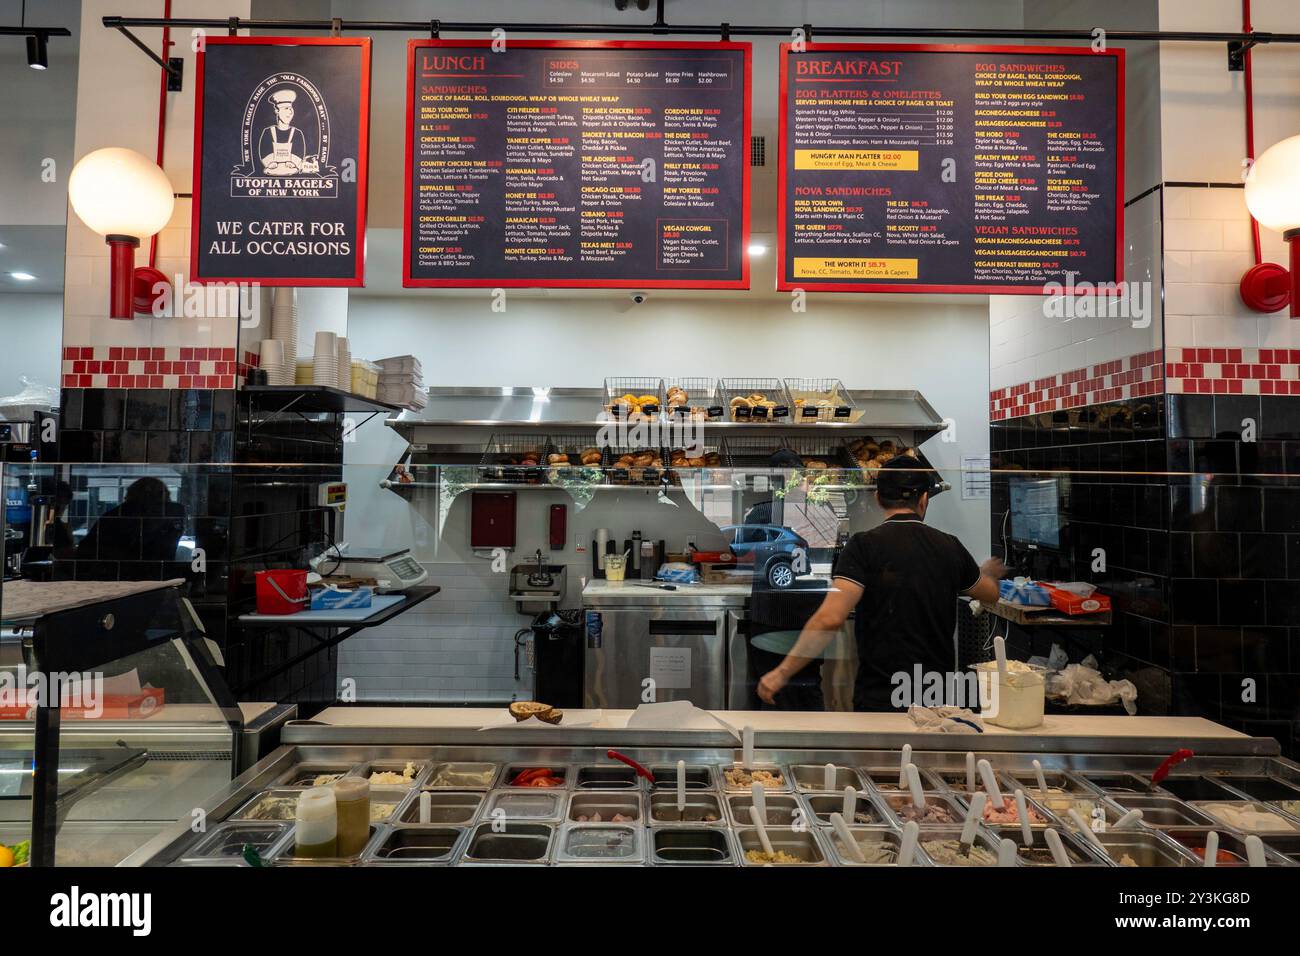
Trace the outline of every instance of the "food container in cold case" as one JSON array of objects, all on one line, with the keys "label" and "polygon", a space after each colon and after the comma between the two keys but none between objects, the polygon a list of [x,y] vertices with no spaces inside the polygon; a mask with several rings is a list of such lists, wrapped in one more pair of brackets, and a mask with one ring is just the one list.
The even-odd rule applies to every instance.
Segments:
[{"label": "food container in cold case", "polygon": [[1192,801],[1190,805],[1214,819],[1217,823],[1235,830],[1247,833],[1300,833],[1300,823],[1269,805],[1252,801],[1207,801]]},{"label": "food container in cold case", "polygon": [[644,854],[643,846],[644,832],[642,828],[628,825],[580,825],[570,824],[561,828],[557,837],[555,856],[556,862],[577,864],[586,863],[606,865],[619,864],[639,864],[643,862]]},{"label": "food container in cold case", "polygon": [[826,834],[826,841],[837,864],[843,866],[888,866],[897,865],[897,858],[902,839],[901,832],[890,828],[878,826],[849,826],[849,832],[857,844],[862,856],[860,861],[845,847],[837,831]]},{"label": "food container in cold case", "polygon": [[1039,726],[1043,721],[1045,701],[1045,668],[1018,661],[1009,661],[1006,677],[1000,674],[996,661],[988,661],[971,665],[977,674],[982,718],[986,722],[1008,729],[1024,729]]},{"label": "food container in cold case", "polygon": [[830,866],[815,830],[773,827],[765,827],[772,850],[771,854],[766,853],[757,828],[736,828],[735,838],[739,848],[741,866]]},{"label": "food container in cold case", "polygon": [[465,839],[466,830],[460,827],[448,826],[410,827],[398,826],[388,830],[381,840],[372,842],[362,859],[363,865],[372,866],[397,865],[449,865],[456,860]]}]

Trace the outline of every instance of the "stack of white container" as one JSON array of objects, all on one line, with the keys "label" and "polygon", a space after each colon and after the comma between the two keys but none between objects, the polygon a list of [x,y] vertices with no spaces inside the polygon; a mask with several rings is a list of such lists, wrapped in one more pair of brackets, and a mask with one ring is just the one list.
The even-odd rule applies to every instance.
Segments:
[{"label": "stack of white container", "polygon": [[297,352],[297,323],[295,290],[291,288],[276,288],[273,295],[271,313],[270,336],[259,343],[260,367],[266,372],[269,385],[291,385],[295,383],[295,367]]},{"label": "stack of white container", "polygon": [[339,338],[333,331],[318,331],[315,335],[312,376],[312,383],[316,385],[338,387],[340,361]]},{"label": "stack of white container", "polygon": [[414,410],[421,410],[427,405],[428,395],[423,385],[421,364],[418,359],[410,355],[383,358],[377,361],[380,370],[378,390],[376,397],[380,401]]}]

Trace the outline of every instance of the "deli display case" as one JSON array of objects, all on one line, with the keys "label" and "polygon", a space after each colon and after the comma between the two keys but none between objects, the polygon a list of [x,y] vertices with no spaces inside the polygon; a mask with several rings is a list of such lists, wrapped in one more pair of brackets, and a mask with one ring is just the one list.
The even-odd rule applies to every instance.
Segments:
[{"label": "deli display case", "polygon": [[[396,766],[415,772],[398,790],[377,783],[372,791],[370,838],[359,855],[316,862],[337,866],[830,866],[892,865],[898,862],[911,795],[900,782],[901,734],[795,730],[763,734],[772,744],[746,754],[726,730],[603,730],[583,725],[543,732],[493,731],[487,735],[468,726],[488,712],[470,714],[462,728],[424,728],[410,710],[393,709],[391,726],[319,722],[290,724],[281,746],[205,803],[206,833],[181,820],[124,860],[123,866],[296,865],[293,802],[310,785]],[[1246,865],[1251,837],[1258,837],[1256,864],[1287,868],[1300,864],[1300,765],[1277,756],[1274,742],[1235,734],[1187,740],[1200,749],[1159,786],[1149,781],[1169,740],[1100,737],[987,735],[970,741],[992,766],[997,791],[1008,802],[1019,787],[1035,813],[1028,841],[1022,828],[1001,825],[997,814],[978,826],[974,851],[960,851],[961,820],[984,781],[967,775],[967,754],[953,738],[907,734],[930,812],[920,823],[914,866],[994,865],[1004,837],[1016,846],[1012,866],[1053,866],[1044,836],[1049,827],[1060,837],[1069,866],[1199,866],[1210,832],[1220,833],[1219,865]],[[1191,784],[1213,787],[1222,804],[1257,801],[1273,825],[1253,831],[1211,820],[1174,792]],[[1150,812],[1130,826],[1114,827],[1134,799],[1131,781],[1137,781]],[[751,816],[756,781],[764,790],[766,845]],[[830,817],[844,808],[857,852],[845,846]],[[1047,790],[1041,793],[1034,761],[1041,765]]]},{"label": "deli display case", "polygon": [[3,681],[8,690],[0,706],[0,843],[34,866],[113,866],[176,819],[190,818],[208,796],[228,785],[250,754],[242,750],[257,739],[244,734],[246,722],[264,729],[290,712],[270,705],[238,705],[217,670],[220,655],[202,633],[192,608],[175,587],[180,582],[8,582],[3,584]]}]

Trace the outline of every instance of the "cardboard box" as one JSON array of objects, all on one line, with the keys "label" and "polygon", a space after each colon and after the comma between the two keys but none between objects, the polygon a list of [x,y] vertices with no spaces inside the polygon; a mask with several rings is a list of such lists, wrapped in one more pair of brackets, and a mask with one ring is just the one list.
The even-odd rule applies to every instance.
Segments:
[{"label": "cardboard box", "polygon": [[1043,585],[1048,591],[1053,607],[1065,614],[1075,616],[1111,611],[1111,602],[1109,597],[1099,592],[1095,592],[1086,598],[1072,592],[1049,585]]}]

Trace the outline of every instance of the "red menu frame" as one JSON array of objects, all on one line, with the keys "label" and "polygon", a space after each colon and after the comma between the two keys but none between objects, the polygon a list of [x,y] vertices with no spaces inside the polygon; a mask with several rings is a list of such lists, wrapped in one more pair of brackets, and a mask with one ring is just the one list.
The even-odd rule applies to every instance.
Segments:
[{"label": "red menu frame", "polygon": [[749,152],[752,106],[752,44],[744,42],[656,41],[622,40],[544,40],[510,41],[510,47],[552,49],[737,50],[743,51],[743,148],[745,156],[742,178],[742,233],[741,238],[742,274],[739,280],[594,279],[526,279],[492,278],[418,279],[411,277],[411,224],[412,202],[414,91],[416,51],[427,48],[491,47],[492,40],[451,40],[413,39],[408,42],[405,166],[403,217],[403,287],[410,288],[582,288],[748,289],[750,285],[750,266],[748,254],[750,235],[750,174]]},{"label": "red menu frame", "polygon": [[[196,81],[195,90],[190,263],[192,283],[198,285],[216,282],[250,282],[265,287],[364,287],[369,142],[372,41],[367,37],[295,37],[209,36],[204,39],[204,47],[196,53]],[[204,81],[206,48],[210,45],[314,46],[358,46],[362,55],[357,173],[359,187],[357,201],[357,242],[354,276],[345,278],[324,279],[317,277],[278,277],[271,279],[252,277],[198,275],[203,135]]]},{"label": "red menu frame", "polygon": [[[785,252],[787,205],[786,175],[786,148],[789,56],[792,44],[782,43],[779,56],[777,261],[777,291],[857,292],[935,294],[1043,295],[1042,286],[1018,285],[1014,286],[881,283],[876,282],[844,283],[802,282],[787,278]],[[888,52],[893,51],[1086,56],[1090,57],[1109,56],[1116,58],[1116,119],[1117,141],[1115,200],[1116,215],[1115,284],[1124,280],[1124,257],[1125,67],[1125,49],[1117,47],[1098,53],[1084,47],[1040,47],[993,45],[807,43],[804,48],[806,52]]]}]

